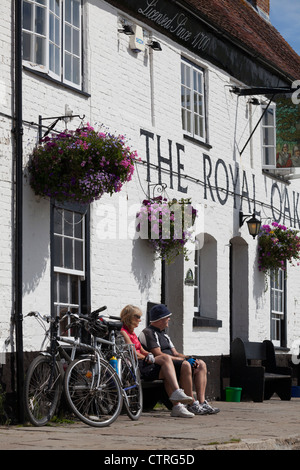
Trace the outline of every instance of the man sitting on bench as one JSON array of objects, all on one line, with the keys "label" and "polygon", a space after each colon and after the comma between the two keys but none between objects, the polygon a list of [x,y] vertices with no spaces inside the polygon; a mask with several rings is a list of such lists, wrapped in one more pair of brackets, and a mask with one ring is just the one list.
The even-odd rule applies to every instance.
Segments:
[{"label": "man sitting on bench", "polygon": [[158,355],[155,357],[143,348],[134,331],[141,321],[142,312],[139,308],[132,305],[128,305],[123,308],[120,315],[123,325],[121,331],[126,343],[134,344],[138,359],[141,378],[146,381],[152,381],[158,379],[163,379],[165,388],[169,398],[173,405],[171,416],[187,418],[194,417],[194,414],[188,411],[184,406],[184,404],[193,403],[193,395],[187,396],[183,390],[179,388],[179,387],[173,361],[171,360],[170,356],[163,354]]},{"label": "man sitting on bench", "polygon": [[139,340],[144,348],[153,353],[154,357],[160,356],[163,354],[170,355],[174,363],[175,369],[179,374],[178,379],[180,384],[185,392],[189,396],[193,396],[193,379],[197,397],[197,400],[193,399],[193,403],[187,406],[187,410],[191,413],[199,415],[218,413],[220,410],[209,405],[205,398],[205,393],[207,381],[207,370],[205,362],[199,359],[195,359],[177,352],[170,338],[165,332],[172,314],[165,305],[161,304],[153,306],[150,312],[150,325],[143,330],[139,336]]}]

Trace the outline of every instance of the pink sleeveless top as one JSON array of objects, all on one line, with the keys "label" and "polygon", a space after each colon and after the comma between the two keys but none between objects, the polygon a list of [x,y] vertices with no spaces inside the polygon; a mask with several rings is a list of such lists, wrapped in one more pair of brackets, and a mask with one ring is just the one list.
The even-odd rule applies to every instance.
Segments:
[{"label": "pink sleeveless top", "polygon": [[134,332],[132,333],[129,331],[125,325],[120,329],[124,331],[125,331],[128,336],[130,340],[134,345],[136,349],[137,353],[143,354],[141,352],[141,344],[137,336]]}]

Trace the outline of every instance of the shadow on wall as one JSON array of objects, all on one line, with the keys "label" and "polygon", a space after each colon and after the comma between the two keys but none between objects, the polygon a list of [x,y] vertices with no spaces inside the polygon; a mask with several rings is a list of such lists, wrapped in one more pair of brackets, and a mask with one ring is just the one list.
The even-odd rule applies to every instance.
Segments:
[{"label": "shadow on wall", "polygon": [[145,291],[149,291],[153,281],[153,276],[155,268],[154,254],[152,248],[148,245],[147,241],[140,238],[133,240],[131,271],[136,281],[141,293],[144,293]]},{"label": "shadow on wall", "polygon": [[258,256],[259,258],[258,250],[256,250],[256,254],[255,258],[252,272],[253,284],[253,297],[256,303],[256,309],[258,310],[264,307],[266,299],[266,292],[270,286],[269,285],[270,281],[270,277],[259,271],[258,266]]},{"label": "shadow on wall", "polygon": [[46,270],[50,255],[50,205],[49,200],[35,197],[29,185],[25,183],[24,188],[24,201],[27,201],[26,206],[24,203],[23,216],[23,293],[29,293],[34,291],[40,282]]}]

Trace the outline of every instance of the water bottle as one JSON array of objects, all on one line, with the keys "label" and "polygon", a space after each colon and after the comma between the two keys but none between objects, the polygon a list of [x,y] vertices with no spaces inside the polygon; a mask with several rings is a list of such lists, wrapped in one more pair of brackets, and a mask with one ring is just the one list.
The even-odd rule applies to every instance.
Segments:
[{"label": "water bottle", "polygon": [[118,374],[118,362],[115,356],[112,356],[110,360],[109,361],[110,364],[116,371]]}]

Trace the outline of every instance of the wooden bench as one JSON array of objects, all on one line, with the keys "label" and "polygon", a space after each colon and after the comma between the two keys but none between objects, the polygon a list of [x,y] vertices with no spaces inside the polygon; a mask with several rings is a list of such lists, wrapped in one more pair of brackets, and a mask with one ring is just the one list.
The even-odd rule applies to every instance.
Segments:
[{"label": "wooden bench", "polygon": [[[266,339],[263,343],[255,342],[243,342],[240,338],[236,338],[231,344],[230,359],[230,385],[234,387],[242,387],[242,395],[247,395],[255,402],[261,402],[270,399],[275,392],[283,400],[290,400],[291,396],[292,376],[292,369],[288,367],[277,367],[274,346],[272,342]],[[254,361],[260,361],[254,365]]]},{"label": "wooden bench", "polygon": [[164,381],[159,379],[152,381],[146,381],[142,380],[143,400],[143,411],[151,411],[155,406],[159,402],[165,405],[168,409],[172,409],[172,404],[169,400],[166,392],[164,386]]}]

